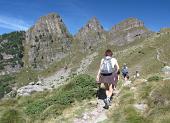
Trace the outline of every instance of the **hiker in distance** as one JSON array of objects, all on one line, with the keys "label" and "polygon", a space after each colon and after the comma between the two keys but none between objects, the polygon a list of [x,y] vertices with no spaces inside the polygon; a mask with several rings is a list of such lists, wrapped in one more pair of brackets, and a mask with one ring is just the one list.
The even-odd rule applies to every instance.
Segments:
[{"label": "hiker in distance", "polygon": [[122,75],[125,81],[127,81],[129,78],[129,74],[128,76],[129,71],[128,73],[128,68],[126,64],[127,63],[124,63],[122,69]]},{"label": "hiker in distance", "polygon": [[105,104],[105,108],[109,108],[110,103],[110,99],[113,93],[113,88],[115,88],[118,80],[118,73],[120,73],[119,71],[119,67],[118,63],[116,59],[112,57],[112,51],[108,49],[108,50],[105,51],[105,55],[104,58],[101,59],[101,61],[97,76],[96,75],[96,79],[97,83],[104,83],[106,90],[106,97],[107,95],[106,99],[104,99]]}]

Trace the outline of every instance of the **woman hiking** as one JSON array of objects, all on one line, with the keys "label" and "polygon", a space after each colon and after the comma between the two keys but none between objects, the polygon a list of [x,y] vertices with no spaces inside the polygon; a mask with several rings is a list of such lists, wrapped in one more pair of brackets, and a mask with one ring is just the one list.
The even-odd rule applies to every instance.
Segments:
[{"label": "woman hiking", "polygon": [[104,99],[105,104],[105,108],[109,108],[110,103],[110,99],[112,95],[113,91],[113,88],[115,88],[118,80],[118,73],[120,73],[119,71],[119,67],[118,63],[116,59],[112,57],[112,51],[108,49],[108,50],[105,51],[105,56],[101,61],[99,70],[97,75],[96,78],[97,83],[104,83],[106,90],[106,97],[107,95],[106,99]]}]

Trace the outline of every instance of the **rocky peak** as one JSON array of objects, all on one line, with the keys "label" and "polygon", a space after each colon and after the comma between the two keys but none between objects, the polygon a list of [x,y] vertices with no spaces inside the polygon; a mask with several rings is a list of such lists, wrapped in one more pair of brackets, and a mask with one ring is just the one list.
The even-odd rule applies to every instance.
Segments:
[{"label": "rocky peak", "polygon": [[93,50],[94,46],[95,47],[104,40],[105,40],[104,30],[103,27],[97,19],[98,18],[94,17],[88,21],[86,25],[79,30],[79,31],[75,36],[76,39],[80,41],[81,48],[82,46],[83,48],[84,49],[88,49]]},{"label": "rocky peak", "polygon": [[122,45],[129,43],[139,38],[148,36],[151,32],[146,28],[145,29],[144,23],[140,20],[136,18],[129,18],[127,19],[112,27],[113,28],[109,31],[108,36],[108,40],[109,40],[111,44]]},{"label": "rocky peak", "polygon": [[89,20],[85,27],[86,28],[90,30],[96,31],[100,31],[98,32],[103,31],[103,27],[97,19],[98,18],[94,17],[93,18]]},{"label": "rocky peak", "polygon": [[63,22],[63,21],[59,15],[54,13],[51,13],[46,16],[42,16],[28,32],[30,31],[34,31],[36,34],[51,33],[67,34],[69,34],[69,33],[66,28],[64,23]]},{"label": "rocky peak", "polygon": [[34,68],[41,69],[47,68],[49,64],[53,63],[54,61],[59,60],[64,57],[67,53],[67,51],[70,47],[71,43],[71,36],[66,27],[63,21],[59,15],[54,13],[52,13],[45,16],[43,16],[36,22],[34,26],[29,29],[26,33],[26,50],[24,51],[28,51],[28,59],[26,62],[31,66]]},{"label": "rocky peak", "polygon": [[136,27],[144,27],[144,23],[140,20],[136,18],[129,18],[125,20],[114,26],[113,26],[111,30],[114,31],[124,31],[129,30]]}]

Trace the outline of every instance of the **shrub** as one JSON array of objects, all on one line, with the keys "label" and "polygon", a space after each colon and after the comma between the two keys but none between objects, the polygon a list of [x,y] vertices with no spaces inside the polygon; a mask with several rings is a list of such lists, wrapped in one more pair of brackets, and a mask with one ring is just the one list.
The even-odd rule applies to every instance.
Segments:
[{"label": "shrub", "polygon": [[[0,35],[1,36],[1,40],[6,40],[6,42],[0,43],[1,46],[0,51],[0,56],[1,64],[0,69],[4,69],[4,67],[1,66],[9,65],[13,64],[15,67],[16,63],[20,63],[22,62],[23,52],[24,50],[23,45],[22,43],[24,39],[25,33],[24,31],[19,31],[21,32],[12,32],[8,34],[6,34]],[[2,53],[4,53],[9,54],[14,56],[14,58],[11,58],[8,63],[6,60],[3,59],[3,58],[1,54]],[[21,64],[20,64],[21,66],[23,65]]]},{"label": "shrub", "polygon": [[0,76],[0,98],[2,98],[3,97],[5,93],[9,93],[11,90],[11,84],[15,83],[14,79],[15,77],[8,75],[3,75],[5,76]]},{"label": "shrub", "polygon": [[156,76],[157,75],[150,77],[146,80],[151,81],[158,81],[162,79],[162,77]]},{"label": "shrub", "polygon": [[26,111],[25,109],[26,114],[30,115],[35,117],[41,115],[42,112],[47,109],[47,107],[54,105],[62,107],[63,108],[54,109],[52,109],[56,111],[54,112],[61,112],[56,114],[57,115],[61,114],[62,111],[72,103],[76,100],[80,101],[85,99],[89,99],[93,97],[96,93],[95,89],[94,89],[96,86],[95,79],[88,75],[79,75],[71,80],[70,82],[59,89],[55,91],[55,92],[52,96],[45,98],[43,98],[39,100],[37,100],[31,103],[26,106]]},{"label": "shrub", "polygon": [[21,116],[21,115],[17,110],[13,109],[10,109],[5,112],[4,113],[0,119],[0,122],[3,123],[25,123],[26,122]]}]

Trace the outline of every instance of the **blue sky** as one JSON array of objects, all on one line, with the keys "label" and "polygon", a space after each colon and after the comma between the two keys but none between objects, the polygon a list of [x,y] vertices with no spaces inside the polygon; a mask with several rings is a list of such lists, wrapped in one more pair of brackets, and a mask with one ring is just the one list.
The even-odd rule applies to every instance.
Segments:
[{"label": "blue sky", "polygon": [[0,0],[0,34],[6,33],[17,30],[26,30],[32,26],[36,22],[40,16],[47,15],[48,13],[55,12],[59,14],[63,19],[69,31],[74,34],[85,24],[86,24],[88,20],[94,16],[96,16],[99,20],[106,30],[109,30],[112,26],[129,17],[135,17],[141,19],[145,24],[148,28],[154,31],[159,31],[160,28],[165,27],[170,27],[170,0]]}]

